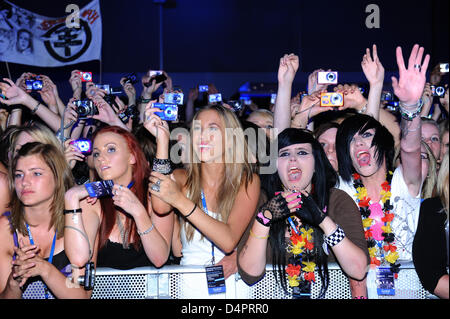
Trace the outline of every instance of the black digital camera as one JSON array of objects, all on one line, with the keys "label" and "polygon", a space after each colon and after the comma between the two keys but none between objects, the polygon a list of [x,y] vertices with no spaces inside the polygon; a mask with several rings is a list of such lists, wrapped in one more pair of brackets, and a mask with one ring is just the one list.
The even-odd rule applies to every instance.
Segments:
[{"label": "black digital camera", "polygon": [[127,83],[136,84],[137,82],[137,77],[135,73],[131,73],[125,76],[124,84]]},{"label": "black digital camera", "polygon": [[80,119],[81,118],[87,118],[87,117],[99,114],[98,111],[97,107],[95,105],[92,100],[75,100],[74,103],[76,107],[76,111]]},{"label": "black digital camera", "polygon": [[93,290],[95,282],[95,267],[93,262],[90,262],[85,265],[85,275],[83,276],[79,276],[78,279],[78,284],[82,286],[85,290]]}]

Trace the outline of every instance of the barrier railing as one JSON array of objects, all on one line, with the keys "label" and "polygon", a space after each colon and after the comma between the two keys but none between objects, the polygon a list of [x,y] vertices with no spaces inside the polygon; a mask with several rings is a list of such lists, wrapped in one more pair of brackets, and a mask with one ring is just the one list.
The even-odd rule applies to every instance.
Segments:
[{"label": "barrier railing", "polygon": [[[207,299],[211,298],[234,299],[287,299],[291,298],[276,281],[272,266],[268,264],[266,274],[262,280],[252,286],[248,286],[237,273],[226,280],[226,293],[216,295],[208,295],[206,287],[206,279],[205,268],[200,266],[179,266],[171,265],[158,269],[150,267],[145,267],[128,270],[119,270],[108,268],[98,268],[96,272],[96,278],[94,290],[92,295],[92,299]],[[412,263],[402,264],[398,278],[395,282],[395,296],[384,296],[381,298],[394,299],[427,299],[433,297],[422,286]],[[330,283],[326,294],[326,299],[349,299],[351,296],[348,279],[337,264],[329,264]],[[317,298],[320,291],[320,279],[312,285],[311,298]],[[317,272],[315,278],[319,278]]]}]

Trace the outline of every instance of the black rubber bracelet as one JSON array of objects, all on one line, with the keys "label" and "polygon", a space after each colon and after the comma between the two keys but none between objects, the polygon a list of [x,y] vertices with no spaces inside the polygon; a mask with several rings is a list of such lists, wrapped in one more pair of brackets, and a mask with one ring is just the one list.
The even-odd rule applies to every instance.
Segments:
[{"label": "black rubber bracelet", "polygon": [[74,209],[68,210],[64,209],[63,212],[64,215],[69,214],[82,213],[82,209],[80,208],[76,209]]}]

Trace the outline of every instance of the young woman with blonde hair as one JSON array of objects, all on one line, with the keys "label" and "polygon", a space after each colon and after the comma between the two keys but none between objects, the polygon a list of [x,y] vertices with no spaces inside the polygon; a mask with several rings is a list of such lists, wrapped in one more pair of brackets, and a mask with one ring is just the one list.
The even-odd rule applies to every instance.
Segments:
[{"label": "young woman with blonde hair", "polygon": [[[201,110],[194,116],[190,132],[190,160],[186,169],[177,169],[171,173],[168,149],[169,141],[169,132],[167,122],[162,121],[156,113],[158,109],[151,108],[150,103],[146,110],[145,127],[157,138],[157,152],[150,179],[150,187],[152,206],[157,213],[163,214],[175,209],[181,214],[181,230],[182,254],[181,265],[202,265],[213,264],[217,261],[221,262],[226,255],[233,253],[244,232],[255,212],[260,192],[260,183],[258,175],[254,173],[248,159],[247,146],[239,120],[232,111],[219,105],[211,105]],[[204,296],[207,287],[206,280],[203,286],[194,280],[190,289],[193,295]],[[226,277],[230,274],[224,269]]]}]

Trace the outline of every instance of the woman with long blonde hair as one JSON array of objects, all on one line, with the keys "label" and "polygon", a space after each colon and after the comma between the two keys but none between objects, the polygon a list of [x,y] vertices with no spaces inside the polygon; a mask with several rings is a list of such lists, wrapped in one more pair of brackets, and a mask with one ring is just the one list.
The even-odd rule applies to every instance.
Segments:
[{"label": "woman with long blonde hair", "polygon": [[[201,110],[194,116],[190,131],[189,162],[186,169],[177,169],[171,173],[168,148],[169,144],[169,132],[167,123],[156,114],[159,110],[154,108],[149,104],[146,110],[145,127],[157,138],[157,151],[150,179],[150,189],[152,205],[156,213],[165,214],[174,209],[178,210],[181,216],[181,230],[182,254],[181,265],[202,265],[213,264],[234,251],[256,209],[260,191],[260,181],[248,159],[247,146],[239,120],[232,111],[219,105],[211,105]],[[197,291],[207,288],[206,282],[202,285],[197,283],[192,288]]]}]

